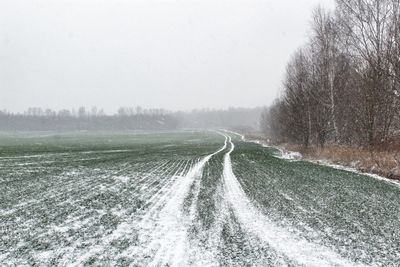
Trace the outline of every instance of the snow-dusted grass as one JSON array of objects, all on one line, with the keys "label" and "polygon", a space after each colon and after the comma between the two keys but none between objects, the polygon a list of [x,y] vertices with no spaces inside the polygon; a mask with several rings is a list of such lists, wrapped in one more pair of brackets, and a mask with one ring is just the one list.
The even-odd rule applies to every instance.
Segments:
[{"label": "snow-dusted grass", "polygon": [[297,160],[278,158],[276,150],[244,141],[242,136],[229,132],[204,132],[193,131],[150,134],[98,134],[68,135],[56,138],[52,135],[0,139],[0,184],[2,191],[0,198],[0,265],[57,265],[80,266],[85,265],[108,266],[296,266],[396,265],[400,256],[398,248],[400,232],[400,188],[362,175]]}]

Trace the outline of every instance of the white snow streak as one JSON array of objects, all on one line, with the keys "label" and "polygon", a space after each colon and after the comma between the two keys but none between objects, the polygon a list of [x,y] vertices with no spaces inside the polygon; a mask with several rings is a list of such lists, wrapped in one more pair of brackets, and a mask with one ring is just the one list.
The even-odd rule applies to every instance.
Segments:
[{"label": "white snow streak", "polygon": [[223,181],[225,187],[226,197],[232,208],[239,222],[248,233],[255,236],[272,247],[277,251],[285,255],[296,262],[308,266],[354,266],[354,263],[351,263],[341,257],[341,256],[325,247],[311,243],[292,234],[285,229],[276,225],[257,208],[252,203],[246,195],[233,172],[230,155],[234,149],[230,136],[228,141],[232,148],[226,153],[224,158]]},{"label": "white snow streak", "polygon": [[[185,199],[188,195],[193,184],[200,182],[205,165],[213,156],[221,152],[226,148],[227,142],[225,136],[225,142],[223,147],[217,151],[211,154],[206,156],[193,166],[184,177],[179,177],[171,187],[169,192],[165,194],[163,200],[157,203],[143,218],[138,227],[140,232],[139,241],[140,245],[134,252],[134,254],[145,258],[138,258],[136,263],[151,266],[184,266],[190,264],[195,264],[202,265],[202,262],[190,262],[189,256],[187,252],[191,249],[188,237],[188,231],[195,219],[195,207],[199,192],[199,184],[195,184],[195,189],[194,197],[191,203],[190,211],[188,215],[183,212],[183,207]],[[152,261],[146,264],[146,257],[150,255]]]}]

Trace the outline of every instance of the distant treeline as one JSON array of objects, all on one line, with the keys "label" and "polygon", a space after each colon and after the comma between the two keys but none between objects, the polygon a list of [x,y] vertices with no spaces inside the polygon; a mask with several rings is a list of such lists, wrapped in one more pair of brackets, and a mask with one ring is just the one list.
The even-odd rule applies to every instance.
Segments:
[{"label": "distant treeline", "polygon": [[0,130],[5,131],[50,131],[54,130],[59,131],[88,130],[166,130],[177,129],[178,123],[175,117],[168,115],[140,114],[125,116],[110,115],[92,116],[83,117],[45,116],[32,116],[18,115],[2,114],[0,117]]},{"label": "distant treeline", "polygon": [[102,109],[94,108],[88,109],[81,107],[76,110],[66,110],[54,111],[50,109],[45,109],[33,107],[22,113],[14,113],[6,111],[0,111],[0,131],[63,131],[86,130],[171,130],[185,128],[254,128],[258,127],[259,118],[263,108],[248,109],[240,108],[232,108],[225,110],[213,110],[205,109],[188,112],[171,112],[161,109],[144,109],[140,107],[123,107],[118,110],[117,114],[111,115],[106,115]]},{"label": "distant treeline", "polygon": [[312,144],[323,146],[326,142],[370,146],[387,142],[399,135],[400,125],[400,0],[336,0],[336,7],[334,13],[318,8],[313,12],[312,33],[308,42],[295,53],[287,66],[282,95],[275,103],[264,112],[262,118],[262,128],[273,141],[297,143],[306,146]]}]

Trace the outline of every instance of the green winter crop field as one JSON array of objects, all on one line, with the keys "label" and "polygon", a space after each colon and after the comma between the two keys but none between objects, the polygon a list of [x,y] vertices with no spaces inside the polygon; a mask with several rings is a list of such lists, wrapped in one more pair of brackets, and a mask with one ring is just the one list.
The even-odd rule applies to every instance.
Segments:
[{"label": "green winter crop field", "polygon": [[286,159],[277,150],[245,141],[236,134],[223,131],[179,131],[154,133],[96,133],[90,132],[68,133],[0,133],[0,266],[42,266],[66,265],[125,266],[391,266],[400,265],[400,185],[355,173],[303,161]]}]

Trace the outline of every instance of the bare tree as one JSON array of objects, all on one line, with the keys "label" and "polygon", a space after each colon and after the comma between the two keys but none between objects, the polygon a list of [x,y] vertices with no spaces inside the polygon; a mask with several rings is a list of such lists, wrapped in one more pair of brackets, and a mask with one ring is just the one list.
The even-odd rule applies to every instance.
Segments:
[{"label": "bare tree", "polygon": [[350,54],[356,63],[357,71],[363,75],[362,84],[364,90],[362,95],[365,109],[364,123],[365,129],[368,134],[367,138],[370,145],[374,144],[378,132],[380,139],[385,139],[392,120],[394,113],[392,108],[393,104],[393,97],[388,86],[388,44],[390,43],[391,19],[393,15],[393,8],[392,1],[388,0],[336,0],[338,8],[337,12],[341,27],[342,33],[346,38],[346,43],[349,47]]},{"label": "bare tree", "polygon": [[283,83],[283,95],[267,110],[268,114],[264,114],[263,119],[267,120],[265,128],[274,139],[300,143],[306,146],[313,144],[323,146],[327,141],[371,146],[383,141],[400,129],[400,0],[336,0],[337,8],[334,12],[328,12],[319,7],[313,12],[312,33],[308,43],[295,53],[287,66],[285,79]]},{"label": "bare tree", "polygon": [[284,84],[285,94],[283,99],[286,113],[287,122],[291,124],[292,131],[290,131],[290,138],[298,142],[299,140],[305,147],[309,146],[312,128],[311,113],[311,105],[309,81],[309,64],[306,53],[303,49],[299,49],[294,55],[290,63],[288,64],[286,72],[286,78]]}]

